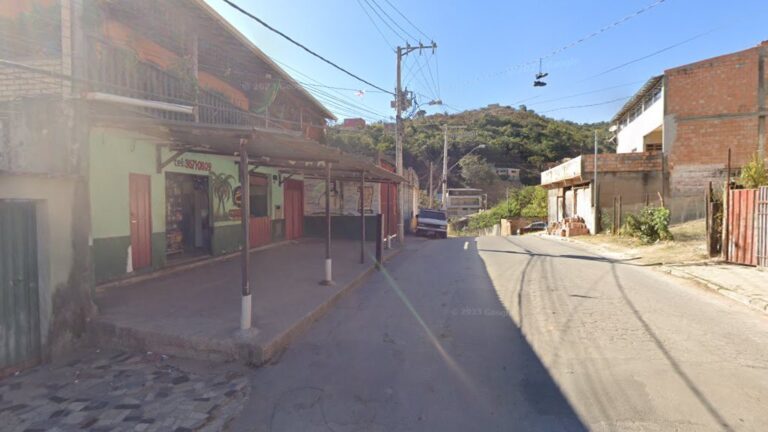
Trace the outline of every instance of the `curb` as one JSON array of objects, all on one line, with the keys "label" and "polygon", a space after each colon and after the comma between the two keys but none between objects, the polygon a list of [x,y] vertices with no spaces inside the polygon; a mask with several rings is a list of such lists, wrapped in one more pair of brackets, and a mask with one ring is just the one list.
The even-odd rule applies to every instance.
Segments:
[{"label": "curb", "polygon": [[662,267],[657,270],[669,275],[694,282],[706,288],[751,308],[764,314],[768,315],[768,302],[741,294],[737,292],[713,282],[696,276],[682,270],[671,267]]},{"label": "curb", "polygon": [[[260,357],[248,359],[251,364],[255,366],[261,366],[267,363],[284,349],[295,339],[309,329],[314,323],[325,315],[344,297],[363,284],[373,274],[378,270],[375,263],[366,270],[362,272],[330,298],[300,319],[291,327],[266,344],[260,347]],[[390,254],[382,259],[384,264],[402,252],[403,247],[392,250]]]},{"label": "curb", "polygon": [[[260,344],[248,343],[249,336],[236,335],[222,340],[210,340],[206,338],[185,337],[151,330],[139,330],[129,327],[123,327],[96,317],[88,323],[88,340],[95,345],[159,352],[179,357],[211,361],[240,361],[250,366],[263,366],[279,355],[291,342],[310,328],[312,324],[324,316],[345,296],[361,285],[377,271],[377,264],[373,263],[338,291],[311,311],[297,320],[287,329],[272,339]],[[389,254],[383,258],[384,264],[403,252],[402,248],[391,249]],[[207,260],[202,263],[212,262]]]}]

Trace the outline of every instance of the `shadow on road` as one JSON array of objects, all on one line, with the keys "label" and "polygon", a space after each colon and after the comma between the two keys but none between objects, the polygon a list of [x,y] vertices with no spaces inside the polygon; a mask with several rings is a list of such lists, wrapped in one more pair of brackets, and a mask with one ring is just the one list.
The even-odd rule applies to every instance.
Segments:
[{"label": "shadow on road", "polygon": [[397,257],[367,283],[340,301],[334,309],[285,352],[278,363],[255,371],[252,380],[254,390],[241,417],[232,424],[232,430],[288,431],[292,430],[343,431],[351,430],[384,431],[394,430],[489,431],[529,430],[536,431],[583,431],[587,429],[499,299],[477,248],[465,248],[465,239],[424,242]]}]

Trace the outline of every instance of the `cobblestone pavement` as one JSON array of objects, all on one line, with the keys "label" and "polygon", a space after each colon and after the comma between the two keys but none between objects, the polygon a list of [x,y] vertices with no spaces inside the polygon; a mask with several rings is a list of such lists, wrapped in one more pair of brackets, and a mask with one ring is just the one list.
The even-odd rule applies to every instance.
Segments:
[{"label": "cobblestone pavement", "polygon": [[38,367],[0,381],[0,428],[4,431],[148,431],[219,431],[241,408],[248,392],[247,382],[242,369],[229,365],[212,365],[180,360],[153,353],[136,353],[92,349],[79,352],[66,362]]}]

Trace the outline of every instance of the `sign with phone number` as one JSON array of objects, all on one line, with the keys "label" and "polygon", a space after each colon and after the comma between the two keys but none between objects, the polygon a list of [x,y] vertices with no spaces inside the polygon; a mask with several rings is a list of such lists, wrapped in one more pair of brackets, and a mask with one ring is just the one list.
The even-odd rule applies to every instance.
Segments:
[{"label": "sign with phone number", "polygon": [[211,171],[212,166],[210,162],[202,161],[194,159],[179,158],[174,161],[174,166],[181,168],[191,169],[197,171],[203,171],[207,172]]}]

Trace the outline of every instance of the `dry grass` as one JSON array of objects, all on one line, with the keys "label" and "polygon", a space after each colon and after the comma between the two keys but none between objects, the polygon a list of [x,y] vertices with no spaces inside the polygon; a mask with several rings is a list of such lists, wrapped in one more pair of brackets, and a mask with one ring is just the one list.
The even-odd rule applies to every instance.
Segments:
[{"label": "dry grass", "polygon": [[704,219],[697,220],[671,226],[670,230],[675,238],[671,241],[661,241],[647,246],[637,239],[624,236],[614,236],[603,233],[592,236],[582,236],[574,239],[580,242],[596,246],[610,252],[620,254],[633,259],[637,264],[668,264],[705,261],[709,260],[706,252],[705,229],[705,223]]}]

